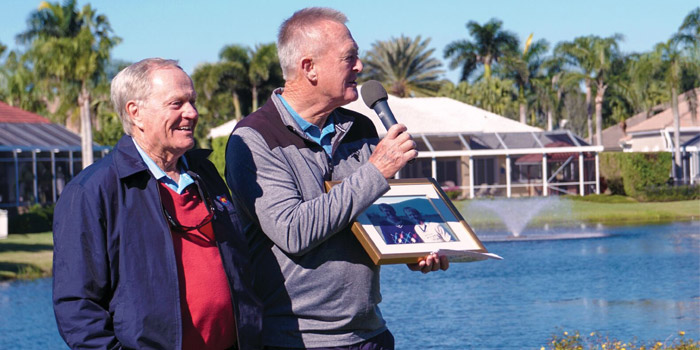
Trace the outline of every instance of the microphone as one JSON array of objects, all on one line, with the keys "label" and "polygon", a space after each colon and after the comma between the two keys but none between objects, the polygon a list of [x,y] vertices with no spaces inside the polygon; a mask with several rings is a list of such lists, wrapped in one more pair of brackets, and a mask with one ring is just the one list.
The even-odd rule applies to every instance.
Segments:
[{"label": "microphone", "polygon": [[375,80],[371,80],[363,83],[361,90],[362,99],[367,106],[375,111],[387,130],[393,125],[398,123],[397,122],[391,110],[388,105],[387,100],[388,96],[386,91],[381,84],[381,83]]}]

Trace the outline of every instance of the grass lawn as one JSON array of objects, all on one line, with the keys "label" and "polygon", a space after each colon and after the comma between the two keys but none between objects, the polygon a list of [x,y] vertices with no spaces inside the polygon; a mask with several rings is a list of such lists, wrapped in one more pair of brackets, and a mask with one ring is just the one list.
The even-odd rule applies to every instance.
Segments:
[{"label": "grass lawn", "polygon": [[22,234],[11,234],[5,239],[0,240],[0,280],[20,278],[25,279],[51,276],[53,241],[51,232],[44,233]]},{"label": "grass lawn", "polygon": [[[549,224],[555,226],[570,226],[582,223],[600,223],[606,225],[622,225],[669,222],[676,221],[700,220],[700,200],[668,202],[656,202],[640,203],[625,197],[599,200],[592,196],[580,198],[554,198],[552,203],[534,216],[530,222],[534,225]],[[491,199],[480,199],[476,200],[458,201],[454,203],[469,224],[476,229],[498,227],[503,226],[501,220],[495,212],[484,208],[480,204],[487,204]],[[519,211],[525,209],[523,205],[531,204],[527,199],[522,200],[514,198],[501,203],[504,199],[498,199],[493,202],[504,204],[497,207],[502,211],[513,210],[509,215],[524,215]],[[518,207],[519,200],[524,204]],[[482,201],[487,203],[477,203]]]}]

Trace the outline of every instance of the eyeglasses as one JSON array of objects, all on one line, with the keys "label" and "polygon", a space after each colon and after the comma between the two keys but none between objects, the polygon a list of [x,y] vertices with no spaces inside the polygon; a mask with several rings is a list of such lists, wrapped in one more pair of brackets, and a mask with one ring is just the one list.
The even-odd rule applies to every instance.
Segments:
[{"label": "eyeglasses", "polygon": [[193,178],[195,186],[196,186],[200,196],[204,202],[207,209],[208,213],[201,223],[195,226],[188,226],[182,225],[166,210],[165,206],[161,203],[162,210],[172,229],[183,232],[198,230],[211,222],[214,217],[214,208],[213,203],[200,177],[195,173],[191,171],[187,171],[187,174]]}]

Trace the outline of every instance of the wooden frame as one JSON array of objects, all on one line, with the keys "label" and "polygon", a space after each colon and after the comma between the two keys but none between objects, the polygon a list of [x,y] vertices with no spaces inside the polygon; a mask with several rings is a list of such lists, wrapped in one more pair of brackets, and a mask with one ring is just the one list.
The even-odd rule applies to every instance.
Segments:
[{"label": "wooden frame", "polygon": [[[489,258],[502,259],[497,255],[489,253],[435,180],[431,178],[411,179],[389,180],[390,190],[357,217],[352,226],[353,232],[375,264],[415,263],[431,253],[435,252],[449,257],[450,261],[465,262],[484,260]],[[329,191],[338,181],[326,181],[326,190]]]}]

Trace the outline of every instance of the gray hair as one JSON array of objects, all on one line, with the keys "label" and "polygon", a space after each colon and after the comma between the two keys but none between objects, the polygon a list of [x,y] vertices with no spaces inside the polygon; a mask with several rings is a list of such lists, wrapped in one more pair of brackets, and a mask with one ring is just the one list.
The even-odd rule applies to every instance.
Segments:
[{"label": "gray hair", "polygon": [[345,25],[347,18],[344,14],[336,10],[330,8],[316,7],[309,7],[296,12],[289,18],[282,23],[279,30],[277,42],[278,54],[283,74],[283,78],[286,80],[294,79],[296,72],[296,66],[303,55],[308,53],[303,50],[307,50],[315,54],[321,49],[319,40],[324,34],[318,24],[323,21],[330,21]]},{"label": "gray hair", "polygon": [[115,110],[118,114],[122,124],[125,134],[131,135],[132,122],[126,111],[126,104],[130,101],[143,101],[147,99],[151,92],[151,84],[150,77],[153,72],[160,69],[169,68],[176,68],[182,70],[177,60],[158,58],[147,58],[131,65],[123,69],[112,79],[111,86],[111,100]]}]

